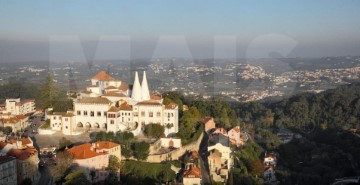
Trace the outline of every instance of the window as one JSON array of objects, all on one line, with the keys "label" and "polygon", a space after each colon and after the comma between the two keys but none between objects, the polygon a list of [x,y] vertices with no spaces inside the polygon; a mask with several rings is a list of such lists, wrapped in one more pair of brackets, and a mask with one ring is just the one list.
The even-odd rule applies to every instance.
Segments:
[{"label": "window", "polygon": [[115,114],[108,114],[108,117],[111,118],[115,118]]},{"label": "window", "polygon": [[87,116],[87,111],[84,111],[83,115],[86,116]]},{"label": "window", "polygon": [[153,117],[153,112],[149,112],[149,117]]},{"label": "window", "polygon": [[68,118],[65,118],[65,121],[68,121]]},{"label": "window", "polygon": [[81,111],[77,111],[77,115],[81,115]]},{"label": "window", "polygon": [[157,112],[157,117],[160,117],[161,115],[161,113],[159,112]]},{"label": "window", "polygon": [[55,117],[54,115],[53,120],[56,120],[56,116]]},{"label": "window", "polygon": [[107,112],[105,110],[103,113],[103,116],[107,117],[106,116]]},{"label": "window", "polygon": [[138,117],[138,113],[136,112],[133,113],[134,117]]},{"label": "window", "polygon": [[145,117],[145,112],[143,110],[141,113],[142,118],[143,117]]},{"label": "window", "polygon": [[94,117],[94,111],[91,111],[90,114],[91,117]]},{"label": "window", "polygon": [[64,127],[67,129],[68,129],[68,126]]},{"label": "window", "polygon": [[99,110],[97,113],[97,116],[101,116],[101,112]]},{"label": "window", "polygon": [[110,124],[114,124],[114,120],[110,120]]}]

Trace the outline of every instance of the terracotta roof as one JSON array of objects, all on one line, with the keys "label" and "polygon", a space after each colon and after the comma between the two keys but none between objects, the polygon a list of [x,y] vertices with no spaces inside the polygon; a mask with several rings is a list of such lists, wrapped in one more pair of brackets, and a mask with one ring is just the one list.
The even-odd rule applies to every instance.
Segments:
[{"label": "terracotta roof", "polygon": [[191,154],[192,157],[197,159],[198,157],[199,159],[199,153],[196,151],[192,151]]},{"label": "terracotta roof", "polygon": [[24,119],[29,118],[27,116],[23,115],[16,115],[16,118],[20,119]]},{"label": "terracotta roof", "polygon": [[0,150],[4,148],[7,144],[8,143],[2,142],[0,142]]},{"label": "terracotta roof", "polygon": [[117,107],[111,106],[113,107],[109,107],[111,108],[107,111],[110,112],[118,112],[121,110]]},{"label": "terracotta roof", "polygon": [[66,112],[53,112],[52,115],[59,115],[63,116],[66,115]]},{"label": "terracotta roof", "polygon": [[107,104],[111,103],[108,99],[101,97],[83,97],[83,98],[77,101],[76,103],[80,103],[95,104]]},{"label": "terracotta roof", "polygon": [[121,104],[120,107],[121,110],[132,110],[132,107],[125,102]]},{"label": "terracotta roof", "polygon": [[11,149],[7,154],[7,155],[15,157],[18,159],[23,160],[25,160],[34,155],[37,155],[37,150],[35,148],[31,147],[27,147],[26,149]]},{"label": "terracotta roof", "polygon": [[151,100],[161,100],[162,98],[163,97],[159,96],[151,94],[150,97]]},{"label": "terracotta roof", "polygon": [[1,121],[3,121],[3,123],[8,123],[15,124],[19,122],[19,119],[15,117],[11,117],[13,118],[5,118]]},{"label": "terracotta roof", "polygon": [[143,101],[136,104],[137,105],[163,105],[160,103],[155,101],[147,100],[148,101]]},{"label": "terracotta roof", "polygon": [[237,127],[235,127],[232,129],[230,129],[235,131],[233,132],[239,133],[240,131],[241,130]]},{"label": "terracotta roof", "polygon": [[96,144],[96,148],[99,149],[110,149],[121,145],[112,142],[106,141],[101,141],[94,143]]},{"label": "terracotta roof", "polygon": [[193,166],[191,165],[187,171],[186,169],[183,173],[183,177],[188,178],[201,178],[201,173],[200,169],[195,166]]},{"label": "terracotta roof", "polygon": [[117,88],[113,86],[109,86],[104,89],[115,89]]},{"label": "terracotta roof", "polygon": [[74,156],[75,159],[85,159],[92,158],[97,156],[107,154],[103,152],[101,153],[97,153],[94,148],[93,149],[90,143],[86,143],[81,145],[75,146],[67,150],[70,154]]},{"label": "terracotta roof", "polygon": [[93,77],[92,78],[92,79],[99,80],[107,81],[109,80],[113,80],[113,78],[104,71],[101,71]]},{"label": "terracotta roof", "polygon": [[13,160],[17,160],[15,159],[17,158],[9,156],[5,155],[6,156],[0,156],[0,164],[8,162]]},{"label": "terracotta roof", "polygon": [[125,97],[127,96],[122,93],[113,92],[109,92],[105,94],[102,96],[106,96],[119,97]]},{"label": "terracotta roof", "polygon": [[164,107],[166,108],[164,109],[175,109],[178,105],[174,103],[170,103]]},{"label": "terracotta roof", "polygon": [[122,82],[120,86],[117,88],[120,90],[125,91],[129,89],[129,85],[123,82]]},{"label": "terracotta roof", "polygon": [[[28,138],[23,138],[18,140],[22,142],[22,146],[23,145],[31,144],[33,142]],[[9,139],[8,143],[12,144],[16,143],[17,140],[15,139]]]}]

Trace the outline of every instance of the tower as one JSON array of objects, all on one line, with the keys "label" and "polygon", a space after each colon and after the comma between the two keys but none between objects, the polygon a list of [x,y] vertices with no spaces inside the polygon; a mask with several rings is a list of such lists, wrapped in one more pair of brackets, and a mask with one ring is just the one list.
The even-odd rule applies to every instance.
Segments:
[{"label": "tower", "polygon": [[146,72],[144,70],[143,75],[143,77],[141,87],[141,92],[142,100],[150,100],[150,95],[148,85],[146,76]]},{"label": "tower", "polygon": [[137,71],[135,73],[135,77],[133,85],[132,93],[131,98],[136,101],[140,101],[142,100],[142,96],[141,91],[142,90],[139,82],[139,79]]}]

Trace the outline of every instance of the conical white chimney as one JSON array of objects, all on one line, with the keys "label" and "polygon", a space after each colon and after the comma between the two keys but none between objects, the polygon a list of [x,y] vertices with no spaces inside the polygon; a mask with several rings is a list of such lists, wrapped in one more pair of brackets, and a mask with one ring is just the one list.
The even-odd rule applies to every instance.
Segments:
[{"label": "conical white chimney", "polygon": [[141,87],[139,81],[138,73],[136,71],[135,73],[135,77],[133,85],[132,94],[131,98],[136,101],[141,101],[142,98],[140,97],[142,96],[141,91]]},{"label": "conical white chimney", "polygon": [[141,87],[142,96],[142,100],[150,100],[150,95],[148,85],[146,76],[146,72],[144,71],[143,73],[143,77]]}]

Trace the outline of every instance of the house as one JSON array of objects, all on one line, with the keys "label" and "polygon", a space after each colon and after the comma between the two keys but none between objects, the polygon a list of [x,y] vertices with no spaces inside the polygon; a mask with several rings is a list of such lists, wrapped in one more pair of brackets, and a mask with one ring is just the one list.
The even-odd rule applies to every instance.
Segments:
[{"label": "house", "polygon": [[161,147],[168,148],[180,148],[182,146],[181,143],[181,139],[179,138],[160,138],[161,146]]},{"label": "house", "polygon": [[[75,146],[66,151],[74,157],[73,162],[77,164],[79,168],[83,169],[88,179],[94,183],[99,182],[105,180],[109,173],[106,169],[109,164],[109,159],[110,155],[116,156],[121,161],[121,150],[120,145],[112,142],[104,141],[93,143],[87,143]],[[95,176],[91,177],[91,171],[95,171]]]},{"label": "house", "polygon": [[215,132],[209,136],[208,149],[208,157],[210,173],[213,177],[213,180],[219,182],[226,182],[230,168],[233,164],[233,160],[231,157],[231,152],[232,152],[229,145],[229,138],[227,135],[221,134],[222,130],[219,130],[219,132]]},{"label": "house", "polygon": [[216,128],[214,120],[214,118],[210,117],[205,117],[203,118],[199,121],[202,121],[200,122],[204,124],[205,130],[206,132],[210,132],[209,131]]},{"label": "house", "polygon": [[277,159],[275,154],[273,153],[268,153],[270,154],[265,154],[264,161],[263,163],[265,164],[263,165],[270,166],[276,167]]},{"label": "house", "polygon": [[239,147],[244,144],[242,140],[241,141],[241,136],[240,127],[238,126],[236,127],[235,127],[228,131],[228,134],[230,142],[238,147]]},{"label": "house", "polygon": [[15,140],[11,140],[8,142],[0,142],[0,156],[8,156],[16,158],[16,165],[17,173],[16,171],[17,177],[17,181],[20,185],[24,179],[28,178],[32,181],[33,185],[38,183],[40,178],[40,174],[38,170],[38,162],[39,164],[38,152],[32,145],[33,141],[29,138],[24,138],[26,139]]}]

